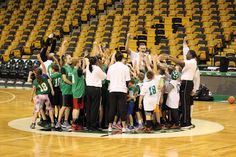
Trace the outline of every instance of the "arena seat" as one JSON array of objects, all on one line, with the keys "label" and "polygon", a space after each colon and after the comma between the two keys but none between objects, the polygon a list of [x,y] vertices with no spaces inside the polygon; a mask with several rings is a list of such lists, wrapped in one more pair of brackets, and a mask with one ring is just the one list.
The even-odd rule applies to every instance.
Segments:
[{"label": "arena seat", "polygon": [[[219,42],[223,47],[223,51],[219,54],[235,56],[235,43],[233,37],[236,33],[234,31],[236,27],[235,8],[235,1],[231,0],[222,1],[210,0],[190,0],[186,1],[180,0],[124,0],[126,1],[112,0],[38,0],[33,1],[25,0],[17,2],[9,1],[6,9],[1,9],[0,17],[0,49],[4,59],[9,61],[9,55],[13,55],[17,58],[34,55],[42,46],[43,41],[45,41],[48,35],[53,32],[63,38],[57,42],[58,54],[69,52],[79,57],[84,51],[92,47],[94,41],[99,43],[103,42],[108,45],[112,51],[117,47],[124,47],[127,33],[132,33],[135,38],[130,41],[130,47],[135,50],[137,49],[137,43],[143,41],[147,43],[148,49],[152,49],[159,45],[160,53],[168,53],[181,57],[183,36],[187,35],[190,48],[196,51],[201,61],[210,64],[211,57],[215,56],[213,49]],[[69,41],[65,46],[65,52],[61,52],[61,43],[65,40]],[[145,36],[148,38],[140,40],[139,36]],[[232,67],[235,64],[231,63]]]}]

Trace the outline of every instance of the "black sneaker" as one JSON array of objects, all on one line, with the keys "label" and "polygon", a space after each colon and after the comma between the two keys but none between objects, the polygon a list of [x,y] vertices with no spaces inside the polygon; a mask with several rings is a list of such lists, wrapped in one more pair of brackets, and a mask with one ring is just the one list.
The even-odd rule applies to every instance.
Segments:
[{"label": "black sneaker", "polygon": [[46,122],[48,121],[43,121],[42,127],[46,128],[50,128],[51,127],[50,123]]},{"label": "black sneaker", "polygon": [[39,119],[41,120],[37,123],[37,125],[42,127],[43,123],[43,119]]},{"label": "black sneaker", "polygon": [[30,126],[31,129],[35,129],[36,124],[34,123],[33,122]]}]

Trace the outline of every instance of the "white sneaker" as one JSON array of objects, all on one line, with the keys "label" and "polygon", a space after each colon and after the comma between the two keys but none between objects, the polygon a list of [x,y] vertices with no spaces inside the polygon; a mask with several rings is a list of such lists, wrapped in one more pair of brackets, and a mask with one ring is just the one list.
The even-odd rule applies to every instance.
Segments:
[{"label": "white sneaker", "polygon": [[122,133],[130,132],[131,131],[127,128],[122,128]]},{"label": "white sneaker", "polygon": [[112,132],[112,127],[109,127],[108,130],[108,132]]},{"label": "white sneaker", "polygon": [[47,37],[52,38],[53,38],[54,34],[52,33]]}]

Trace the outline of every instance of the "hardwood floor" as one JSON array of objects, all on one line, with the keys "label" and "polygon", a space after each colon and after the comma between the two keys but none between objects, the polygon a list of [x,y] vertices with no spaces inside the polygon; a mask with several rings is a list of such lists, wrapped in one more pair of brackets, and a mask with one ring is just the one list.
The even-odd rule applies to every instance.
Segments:
[{"label": "hardwood floor", "polygon": [[[98,157],[102,156],[106,157],[115,156],[162,157],[201,157],[210,156],[219,157],[223,156],[228,157],[236,157],[236,106],[224,103],[204,102],[195,102],[193,117],[195,118],[207,120],[222,124],[225,128],[223,131],[209,135],[185,137],[171,138],[136,139],[120,139],[98,138],[90,138],[74,137],[50,135],[44,135],[20,131],[12,128],[8,127],[8,122],[17,119],[31,116],[33,112],[33,104],[29,101],[30,97],[30,91],[25,90],[7,89],[0,89],[0,156],[3,157],[60,157],[71,156],[69,157],[85,156]],[[15,95],[14,100],[10,101],[13,97]]]}]

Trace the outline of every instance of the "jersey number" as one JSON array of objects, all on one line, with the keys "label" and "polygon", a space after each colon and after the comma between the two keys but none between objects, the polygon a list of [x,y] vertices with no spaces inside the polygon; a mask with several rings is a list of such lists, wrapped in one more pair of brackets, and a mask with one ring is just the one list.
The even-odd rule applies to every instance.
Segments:
[{"label": "jersey number", "polygon": [[156,94],[156,87],[155,86],[151,86],[149,89],[150,95]]},{"label": "jersey number", "polygon": [[54,87],[59,87],[60,83],[60,78],[56,78],[55,81]]},{"label": "jersey number", "polygon": [[43,92],[44,92],[48,90],[48,88],[46,84],[44,83],[43,83],[39,86],[42,93]]},{"label": "jersey number", "polygon": [[76,83],[75,82],[75,79],[73,74],[72,76],[72,84]]}]

